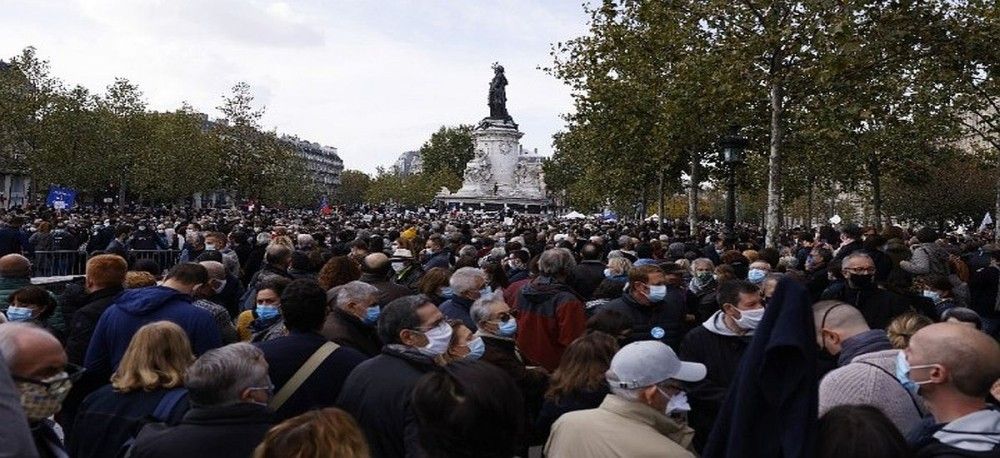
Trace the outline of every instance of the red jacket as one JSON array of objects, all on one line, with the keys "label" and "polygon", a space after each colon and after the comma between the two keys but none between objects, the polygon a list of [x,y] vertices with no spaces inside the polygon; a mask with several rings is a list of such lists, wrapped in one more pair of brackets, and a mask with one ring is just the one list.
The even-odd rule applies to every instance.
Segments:
[{"label": "red jacket", "polygon": [[517,297],[516,307],[519,311],[517,321],[518,326],[517,343],[523,354],[530,360],[536,362],[549,371],[554,371],[558,366],[563,352],[575,339],[584,333],[587,319],[583,302],[569,286],[548,277],[538,277],[522,288]]}]

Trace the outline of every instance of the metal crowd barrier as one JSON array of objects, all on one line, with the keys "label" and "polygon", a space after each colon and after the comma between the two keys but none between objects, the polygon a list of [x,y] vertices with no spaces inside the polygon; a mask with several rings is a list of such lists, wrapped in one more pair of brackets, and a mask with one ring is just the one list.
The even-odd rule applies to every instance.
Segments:
[{"label": "metal crowd barrier", "polygon": [[[33,277],[52,277],[61,276],[84,275],[88,253],[71,250],[60,250],[58,251],[36,251],[32,259],[34,268]],[[150,259],[155,261],[164,272],[177,264],[180,254],[180,250],[129,250],[127,260],[131,268],[138,260]]]}]

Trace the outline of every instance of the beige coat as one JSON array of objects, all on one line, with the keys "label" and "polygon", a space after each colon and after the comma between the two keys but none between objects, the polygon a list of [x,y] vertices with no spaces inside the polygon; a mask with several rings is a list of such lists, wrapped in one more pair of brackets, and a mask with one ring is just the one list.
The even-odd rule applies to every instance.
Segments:
[{"label": "beige coat", "polygon": [[554,424],[544,451],[547,458],[606,458],[610,457],[635,458],[649,457],[668,458],[686,458],[695,456],[690,448],[694,433],[692,429],[675,421],[646,405],[626,400],[609,393],[599,408],[572,412],[563,415]]}]

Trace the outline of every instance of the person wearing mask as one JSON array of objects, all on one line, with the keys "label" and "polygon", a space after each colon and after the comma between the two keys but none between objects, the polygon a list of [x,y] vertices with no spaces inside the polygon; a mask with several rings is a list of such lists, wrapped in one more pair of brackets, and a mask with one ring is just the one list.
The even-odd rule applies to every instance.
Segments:
[{"label": "person wearing mask", "polygon": [[946,276],[938,275],[929,275],[922,278],[920,282],[923,286],[922,295],[931,301],[934,305],[934,318],[937,320],[942,320],[942,316],[950,309],[958,307],[953,294],[953,288],[952,284]]},{"label": "person wearing mask", "polygon": [[136,230],[131,236],[127,244],[134,250],[150,251],[155,250],[162,250],[167,248],[167,244],[149,225],[147,221],[140,221],[137,226]]},{"label": "person wearing mask", "polygon": [[9,302],[9,298],[11,294],[20,289],[31,285],[32,265],[29,259],[19,254],[8,254],[0,258],[0,311],[6,313]]},{"label": "person wearing mask", "polygon": [[841,228],[840,235],[840,244],[831,263],[835,265],[841,264],[848,256],[856,252],[864,249],[862,238],[863,231],[861,227],[855,224],[846,224]]},{"label": "person wearing mask", "polygon": [[133,229],[127,225],[121,225],[115,229],[115,236],[104,249],[106,253],[118,255],[126,259],[131,248],[128,246],[127,242]]},{"label": "person wearing mask", "polygon": [[7,320],[13,322],[31,322],[46,329],[62,341],[65,337],[61,331],[57,330],[51,325],[50,320],[56,310],[56,300],[46,289],[36,286],[27,286],[16,291],[9,296],[9,304],[6,314]]},{"label": "person wearing mask", "polygon": [[474,301],[486,295],[492,294],[487,284],[486,274],[481,269],[470,267],[458,268],[451,276],[449,282],[453,296],[440,305],[440,309],[447,318],[461,321],[473,332],[477,331],[477,327],[470,314],[470,309]]},{"label": "person wearing mask", "polygon": [[[288,335],[256,344],[263,353],[268,364],[270,378],[277,391],[271,406],[277,419],[287,419],[312,409],[333,406],[349,373],[359,364],[366,359],[365,355],[352,348],[330,342],[320,334],[326,315],[326,294],[316,282],[311,280],[295,280],[286,287],[281,296],[281,305],[284,324],[288,331]],[[301,372],[305,377],[296,381],[298,386],[289,382]],[[305,364],[315,356],[319,362],[315,365]],[[292,387],[286,389],[286,384]]]},{"label": "person wearing mask", "polygon": [[701,450],[705,445],[727,392],[737,374],[740,361],[751,341],[753,334],[763,317],[765,310],[759,288],[751,283],[740,280],[731,280],[720,284],[717,297],[719,310],[699,326],[693,329],[684,337],[679,353],[682,359],[703,364],[707,367],[707,375],[702,381],[688,385],[688,398],[692,407],[689,422],[696,432],[695,441],[696,450]]},{"label": "person wearing mask", "polygon": [[668,288],[666,277],[660,267],[653,265],[646,265],[632,268],[629,272],[629,281],[624,294],[619,298],[612,300],[598,308],[597,312],[604,310],[614,310],[628,317],[632,322],[633,326],[628,342],[644,340],[659,340],[673,347],[678,345],[684,330],[684,323],[686,311],[686,304],[678,288]]},{"label": "person wearing mask", "polygon": [[771,271],[771,265],[765,261],[755,261],[750,264],[747,276],[747,280],[756,285],[760,286]]},{"label": "person wearing mask", "polygon": [[253,309],[244,311],[237,317],[236,324],[237,333],[241,341],[258,342],[270,340],[287,334],[287,330],[284,326],[281,309],[281,294],[291,281],[283,277],[272,276],[265,279],[258,290],[256,296],[256,303]]},{"label": "person wearing mask", "polygon": [[832,251],[817,244],[811,251],[805,262],[805,277],[806,287],[813,302],[818,301],[823,292],[830,286],[829,271],[829,263],[833,256]]},{"label": "person wearing mask", "polygon": [[575,340],[563,355],[559,366],[552,374],[551,379],[543,398],[543,404],[533,426],[532,433],[536,442],[543,442],[548,439],[553,423],[568,412],[597,408],[610,392],[605,376],[614,355],[619,349],[618,341],[612,336],[601,332],[591,332]]},{"label": "person wearing mask", "polygon": [[212,302],[210,298],[225,287],[227,275],[224,265],[216,261],[203,261],[198,263],[205,267],[209,275],[209,282],[192,292],[195,300],[192,304],[212,314],[217,324],[224,344],[229,344],[238,341],[238,334],[228,311],[222,305]]},{"label": "person wearing mask", "polygon": [[603,272],[606,267],[604,263],[600,260],[602,253],[596,245],[588,243],[580,250],[582,261],[574,268],[572,278],[570,285],[584,300],[589,300],[593,298],[593,293],[605,278]]},{"label": "person wearing mask", "polygon": [[467,360],[472,361],[479,360],[485,352],[485,344],[482,338],[476,335],[459,320],[447,320],[448,324],[452,327],[452,337],[447,351],[442,357],[441,365],[450,364],[458,361]]},{"label": "person wearing mask", "polygon": [[518,294],[516,303],[519,314],[517,318],[518,327],[517,342],[528,358],[550,371],[554,370],[567,346],[584,332],[587,318],[582,300],[566,283],[575,265],[575,261],[571,252],[564,248],[556,248],[543,251],[538,262],[539,276],[523,287]]},{"label": "person wearing mask", "polygon": [[401,457],[419,454],[418,429],[412,407],[413,388],[422,375],[439,368],[437,361],[447,350],[452,337],[452,329],[439,309],[424,296],[416,295],[397,299],[384,307],[379,318],[378,328],[381,339],[386,344],[381,354],[362,363],[348,376],[336,404],[355,418],[368,440],[374,457]]},{"label": "person wearing mask", "polygon": [[162,416],[156,421],[177,424],[189,406],[183,387],[184,375],[188,367],[194,360],[188,340],[183,330],[175,324],[167,321],[160,321],[145,325],[137,331],[111,379],[111,383],[88,395],[79,408],[67,446],[70,456],[81,458],[116,457],[126,443],[146,420],[147,416],[154,416],[159,410]]},{"label": "person wearing mask", "polygon": [[240,265],[239,258],[236,252],[228,246],[228,238],[224,233],[218,232],[210,232],[205,237],[205,251],[218,251],[222,256],[224,265],[228,276],[235,276],[239,275],[240,269]]},{"label": "person wearing mask", "polygon": [[435,268],[450,268],[450,263],[451,253],[445,247],[446,242],[440,234],[433,234],[428,239],[425,245],[425,249],[423,252],[424,259],[422,266],[425,271]]},{"label": "person wearing mask", "polygon": [[325,338],[338,344],[356,349],[370,358],[376,356],[381,352],[382,346],[376,327],[381,310],[377,302],[379,290],[372,285],[359,281],[354,281],[331,289],[327,293],[327,303],[331,310],[327,316],[321,333]]},{"label": "person wearing mask", "polygon": [[419,437],[422,450],[429,456],[455,456],[459,454],[470,457],[506,457],[521,456],[524,434],[523,409],[520,392],[515,384],[503,371],[488,364],[472,361],[460,361],[450,365],[448,370],[431,372],[422,377],[413,389],[413,410],[416,416],[420,432]]},{"label": "person wearing mask", "polygon": [[868,255],[861,253],[854,253],[843,258],[841,271],[846,281],[843,287],[826,291],[822,296],[822,300],[835,300],[849,304],[861,312],[872,329],[885,329],[895,317],[910,310],[904,298],[892,292],[879,288],[874,280],[876,270],[874,262]]},{"label": "person wearing mask", "polygon": [[241,300],[241,310],[248,310],[253,308],[257,292],[263,282],[271,277],[281,277],[290,280],[294,279],[292,275],[287,273],[292,261],[292,249],[284,245],[273,243],[267,246],[264,259],[265,263],[263,267],[251,277]]},{"label": "person wearing mask", "polygon": [[430,301],[439,306],[449,299],[453,295],[449,284],[451,273],[447,268],[435,268],[426,272],[424,276],[417,282],[417,293],[428,297]]},{"label": "person wearing mask", "polygon": [[[348,413],[336,408],[325,408],[318,410],[313,410],[287,420],[272,428],[253,452],[253,458],[326,458],[330,457],[353,458],[365,458],[372,456],[365,437],[354,419]],[[234,454],[231,456],[248,456],[247,454],[239,455]]]},{"label": "person wearing mask", "polygon": [[422,266],[418,263],[409,249],[397,248],[392,252],[391,263],[393,274],[392,282],[405,287],[411,292],[415,292],[417,283],[424,274]]},{"label": "person wearing mask", "polygon": [[529,278],[530,274],[529,267],[530,259],[530,255],[528,251],[522,249],[511,251],[507,259],[507,269],[508,282],[512,284]]},{"label": "person wearing mask", "polygon": [[[80,367],[68,363],[65,352],[57,339],[45,330],[29,323],[0,323],[0,361],[6,364],[20,396],[21,407],[29,425],[35,449],[25,455],[46,458],[68,457],[63,441],[52,418],[60,409],[62,402],[81,373]],[[3,427],[17,428],[20,421]],[[17,448],[19,440],[15,440],[9,447]],[[5,442],[2,447],[5,452],[9,446]]]},{"label": "person wearing mask", "polygon": [[893,348],[885,331],[877,329],[871,330],[859,311],[847,304],[835,301],[822,301],[812,306],[817,334],[817,343],[822,350],[836,357],[838,368],[826,374],[820,382],[818,412],[821,416],[836,406],[860,404],[875,406],[890,419],[900,433],[908,432],[918,425],[925,414],[925,409],[919,398],[909,393],[895,380],[896,362],[900,350]]},{"label": "person wearing mask", "polygon": [[392,280],[393,273],[390,258],[383,253],[379,252],[370,254],[364,257],[360,267],[362,274],[359,280],[375,287],[379,290],[378,304],[382,305],[386,304],[398,298],[410,295],[411,291],[406,287],[395,283]]},{"label": "person wearing mask", "polygon": [[719,283],[715,278],[715,266],[709,258],[699,258],[692,261],[690,268],[692,276],[691,280],[688,285],[688,289],[690,293],[688,296],[687,310],[691,312],[699,319],[703,321],[713,314],[718,310],[717,295],[717,291]]},{"label": "person wearing mask", "polygon": [[268,365],[261,350],[248,343],[235,343],[206,352],[188,368],[184,379],[191,407],[177,425],[155,423],[145,426],[137,436],[132,449],[131,458],[187,458],[199,456],[222,458],[247,458],[272,426],[272,419],[266,407],[274,388],[268,376]]},{"label": "person wearing mask", "polygon": [[611,391],[598,408],[567,413],[554,423],[544,450],[545,456],[553,458],[572,457],[576,458],[605,457],[611,455],[632,456],[695,457],[692,449],[693,429],[673,419],[670,415],[687,407],[681,383],[699,382],[705,377],[706,369],[703,364],[681,361],[668,346],[659,341],[642,341],[626,345],[612,359],[606,378]]},{"label": "person wearing mask", "polygon": [[911,431],[907,440],[917,451],[917,457],[994,457],[1000,455],[1000,411],[985,402],[991,388],[1000,377],[1000,345],[987,335],[970,327],[953,323],[936,323],[919,330],[913,337],[908,348],[897,357],[896,377],[906,389],[922,398],[933,417],[933,425]]}]

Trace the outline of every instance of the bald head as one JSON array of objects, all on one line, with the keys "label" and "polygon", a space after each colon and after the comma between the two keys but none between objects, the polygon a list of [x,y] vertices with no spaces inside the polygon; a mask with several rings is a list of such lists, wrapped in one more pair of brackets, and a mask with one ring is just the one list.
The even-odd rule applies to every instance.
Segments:
[{"label": "bald head", "polygon": [[982,332],[970,327],[954,323],[936,323],[920,329],[911,339],[907,352],[907,358],[911,367],[922,365],[938,365],[943,366],[945,374],[941,376],[947,385],[963,395],[973,398],[984,398],[994,383],[1000,378],[1000,344]]},{"label": "bald head", "polygon": [[361,266],[363,271],[378,276],[387,276],[391,266],[389,257],[383,253],[371,253],[365,257]]},{"label": "bald head", "polygon": [[31,263],[27,258],[19,254],[8,254],[0,258],[0,277],[7,278],[26,278],[30,277],[30,269]]},{"label": "bald head", "polygon": [[835,355],[840,353],[843,342],[850,338],[870,330],[865,318],[856,308],[843,302],[831,300],[817,302],[813,307],[814,321],[818,345],[830,353]]},{"label": "bald head", "polygon": [[205,267],[208,273],[210,279],[223,280],[226,278],[226,271],[225,267],[222,263],[215,261],[203,261],[198,263]]},{"label": "bald head", "polygon": [[0,354],[6,362],[12,374],[25,378],[42,379],[55,375],[62,371],[67,363],[67,358],[66,354],[57,338],[44,329],[36,325],[28,323],[5,323],[0,325]]}]

